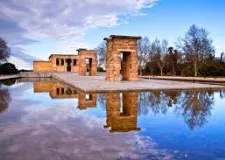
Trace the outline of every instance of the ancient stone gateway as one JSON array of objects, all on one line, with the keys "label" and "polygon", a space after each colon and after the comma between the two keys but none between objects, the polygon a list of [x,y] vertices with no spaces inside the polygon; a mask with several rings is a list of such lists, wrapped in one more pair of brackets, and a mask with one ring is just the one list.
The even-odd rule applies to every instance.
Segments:
[{"label": "ancient stone gateway", "polygon": [[81,76],[85,76],[87,75],[90,76],[96,76],[97,74],[97,61],[96,54],[94,50],[78,49],[77,52],[78,50],[79,62],[79,73],[77,73]]},{"label": "ancient stone gateway", "polygon": [[137,40],[141,39],[141,37],[131,36],[112,35],[108,38],[104,38],[107,42],[106,66],[106,80],[111,81],[118,81],[123,80],[132,81],[136,81],[139,79],[138,76],[138,63],[137,44]]}]

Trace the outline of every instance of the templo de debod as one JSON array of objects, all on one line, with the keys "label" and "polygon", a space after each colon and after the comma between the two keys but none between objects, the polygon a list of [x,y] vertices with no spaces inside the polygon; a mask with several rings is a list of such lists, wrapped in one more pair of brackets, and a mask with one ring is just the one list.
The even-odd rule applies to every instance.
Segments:
[{"label": "templo de debod", "polygon": [[[105,81],[119,81],[123,80],[128,81],[135,81],[139,80],[138,73],[138,60],[137,45],[137,41],[142,38],[138,36],[128,36],[116,35],[112,35],[108,38],[104,38],[107,44],[106,51],[106,72]],[[53,54],[49,57],[49,61],[34,61],[33,68],[34,66],[34,72],[72,72],[77,73],[81,76],[97,76],[97,56],[94,50],[78,49],[78,55],[67,55]]]},{"label": "templo de debod", "polygon": [[94,50],[80,49],[78,49],[78,55],[72,55],[54,54],[50,55],[49,60],[50,61],[34,61],[33,66],[34,72],[70,72],[77,73],[81,76],[89,75],[91,76],[95,76],[97,73],[97,60],[96,55]]}]

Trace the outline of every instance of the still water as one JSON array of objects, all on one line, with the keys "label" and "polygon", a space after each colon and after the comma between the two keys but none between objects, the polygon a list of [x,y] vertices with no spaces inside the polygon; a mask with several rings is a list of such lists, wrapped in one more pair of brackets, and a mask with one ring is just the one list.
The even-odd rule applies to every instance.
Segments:
[{"label": "still water", "polygon": [[74,160],[104,160],[141,159],[145,160],[170,159],[194,159],[198,160],[225,159],[225,92],[217,90],[154,91],[144,92],[123,92],[125,93],[114,92],[98,94],[94,93],[83,93],[57,81],[50,79],[20,79],[18,80],[2,82],[0,89],[0,160],[65,160],[69,159]]}]

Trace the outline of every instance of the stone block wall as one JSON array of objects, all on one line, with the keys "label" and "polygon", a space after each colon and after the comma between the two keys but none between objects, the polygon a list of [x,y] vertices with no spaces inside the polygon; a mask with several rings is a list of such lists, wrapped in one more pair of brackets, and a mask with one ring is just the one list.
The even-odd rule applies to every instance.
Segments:
[{"label": "stone block wall", "polygon": [[45,78],[46,81],[46,78],[51,78],[53,74],[52,73],[54,72],[20,72],[20,76],[24,79],[25,78],[37,78],[35,79],[40,78]]},{"label": "stone block wall", "polygon": [[[49,59],[52,63],[53,71],[56,72],[68,72],[67,70],[67,66],[68,66],[66,62],[66,59],[71,59],[71,65],[70,63],[71,68],[71,72],[78,73],[79,69],[79,59],[78,61],[79,57],[76,55],[61,55],[53,54],[55,55],[51,55]],[[56,60],[58,59],[59,61],[59,65],[56,64]],[[76,65],[73,64],[73,60],[76,60]],[[64,61],[64,64],[62,64],[62,61]]]},{"label": "stone block wall", "polygon": [[[66,55],[54,54],[49,57],[49,61],[34,61],[33,66],[34,72],[70,72],[77,73],[82,76],[86,76],[87,70],[86,58],[87,59],[91,59],[90,72],[90,76],[96,76],[97,74],[97,57],[95,51],[93,50],[79,49],[78,51],[78,55]],[[66,61],[69,60],[70,60],[70,62]]]},{"label": "stone block wall", "polygon": [[97,74],[97,58],[96,54],[94,50],[78,49],[77,52],[78,50],[79,62],[79,75],[82,76],[86,76],[87,70],[86,58],[87,59],[91,59],[90,74],[90,76],[96,76]]},{"label": "stone block wall", "polygon": [[[119,81],[121,80],[136,81],[139,79],[138,76],[138,60],[137,45],[137,41],[142,37],[122,36],[118,36],[112,35],[108,38],[103,39],[107,41],[107,45],[106,66],[106,80],[111,81]],[[123,59],[121,55],[121,53],[123,55]],[[121,77],[122,74],[122,79]]]},{"label": "stone block wall", "polygon": [[53,70],[52,64],[51,61],[34,61],[33,64],[33,68],[34,72],[52,72]]}]

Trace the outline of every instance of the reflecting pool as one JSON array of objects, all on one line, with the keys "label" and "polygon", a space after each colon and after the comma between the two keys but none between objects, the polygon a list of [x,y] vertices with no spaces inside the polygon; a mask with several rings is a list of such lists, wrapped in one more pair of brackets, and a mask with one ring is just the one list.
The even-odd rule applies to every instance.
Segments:
[{"label": "reflecting pool", "polygon": [[181,90],[167,91],[131,92],[85,93],[79,91],[67,85],[52,79],[20,79],[1,82],[0,89],[0,160],[42,160],[46,159],[59,160],[71,159],[72,160],[104,160],[141,159],[145,160],[152,159],[198,159],[208,160],[215,159],[225,159],[225,91],[221,90]]}]

